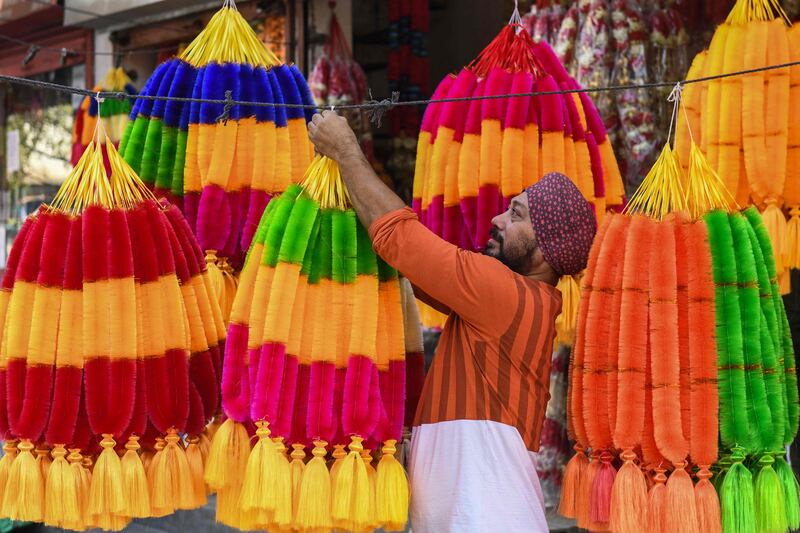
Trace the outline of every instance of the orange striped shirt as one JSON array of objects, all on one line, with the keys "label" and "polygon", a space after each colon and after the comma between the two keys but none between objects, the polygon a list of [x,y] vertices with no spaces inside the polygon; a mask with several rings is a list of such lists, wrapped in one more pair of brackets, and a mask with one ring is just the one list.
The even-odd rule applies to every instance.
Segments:
[{"label": "orange striped shirt", "polygon": [[388,214],[375,221],[369,230],[375,251],[411,281],[420,292],[419,296],[432,300],[432,304],[449,313],[432,366],[427,376],[415,418],[415,425],[454,420],[491,420],[516,427],[529,450],[537,452],[548,399],[551,355],[555,333],[555,320],[561,309],[561,293],[551,285],[516,274],[496,259],[461,249],[439,238],[422,225],[411,209],[405,208]]}]

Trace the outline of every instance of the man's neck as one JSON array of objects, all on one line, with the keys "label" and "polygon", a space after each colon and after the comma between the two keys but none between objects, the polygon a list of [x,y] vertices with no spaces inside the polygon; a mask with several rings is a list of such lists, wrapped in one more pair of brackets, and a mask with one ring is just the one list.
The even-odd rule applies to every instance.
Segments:
[{"label": "man's neck", "polygon": [[532,268],[531,269],[525,276],[526,277],[538,281],[546,283],[552,286],[556,286],[558,282],[559,277],[551,267],[545,263]]}]

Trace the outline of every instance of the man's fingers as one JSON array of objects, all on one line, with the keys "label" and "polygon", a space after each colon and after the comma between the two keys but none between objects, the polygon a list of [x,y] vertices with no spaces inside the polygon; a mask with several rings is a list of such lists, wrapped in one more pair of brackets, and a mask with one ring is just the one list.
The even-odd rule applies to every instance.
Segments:
[{"label": "man's fingers", "polygon": [[311,123],[315,125],[317,125],[322,119],[323,121],[323,115],[317,113],[313,115]]}]

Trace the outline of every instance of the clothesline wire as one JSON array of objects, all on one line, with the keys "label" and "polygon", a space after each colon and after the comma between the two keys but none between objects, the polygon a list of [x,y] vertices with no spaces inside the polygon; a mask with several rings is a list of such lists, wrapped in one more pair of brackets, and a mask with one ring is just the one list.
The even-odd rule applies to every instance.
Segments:
[{"label": "clothesline wire", "polygon": [[[800,66],[800,60],[786,63],[678,81],[663,81],[640,84],[617,85],[598,87],[593,87],[494,95],[486,95],[446,98],[409,100],[398,101],[398,93],[393,93],[391,99],[371,100],[364,103],[321,106],[309,104],[300,104],[269,102],[260,102],[233,100],[230,91],[225,91],[226,99],[217,99],[131,94],[119,91],[96,91],[70,86],[0,74],[0,82],[98,98],[128,99],[141,99],[157,101],[172,101],[188,103],[199,103],[225,105],[228,109],[232,106],[275,107],[309,109],[352,110],[363,109],[379,115],[392,108],[402,106],[419,106],[442,103],[515,98],[585,93],[612,92],[666,88],[674,88],[677,84],[682,86],[791,67]],[[221,115],[220,119],[227,118]]]},{"label": "clothesline wire", "polygon": [[91,55],[96,56],[123,56],[137,54],[148,54],[174,51],[176,46],[151,49],[143,49],[123,50],[111,52],[97,51],[87,52],[89,51],[60,47],[50,47],[27,41],[3,34],[0,34],[0,40],[11,42],[22,46],[31,47],[35,47],[37,52],[50,52],[60,54],[67,54],[75,56]]}]

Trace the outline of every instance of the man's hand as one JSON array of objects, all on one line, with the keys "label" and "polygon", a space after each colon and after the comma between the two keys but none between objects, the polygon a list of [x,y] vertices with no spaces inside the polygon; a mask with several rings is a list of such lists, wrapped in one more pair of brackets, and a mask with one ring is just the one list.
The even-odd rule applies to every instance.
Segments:
[{"label": "man's hand", "polygon": [[309,137],[319,154],[326,156],[340,163],[346,158],[354,156],[361,156],[362,152],[353,131],[348,124],[347,119],[328,109],[319,114],[315,114],[308,126]]},{"label": "man's hand", "polygon": [[332,111],[327,110],[320,114],[315,114],[308,127],[310,139],[319,153],[332,159],[338,163],[341,174],[349,193],[352,204],[364,227],[368,229],[376,219],[387,213],[404,207],[403,201],[388,188],[377,176],[363,153],[354,133],[345,119]]}]

